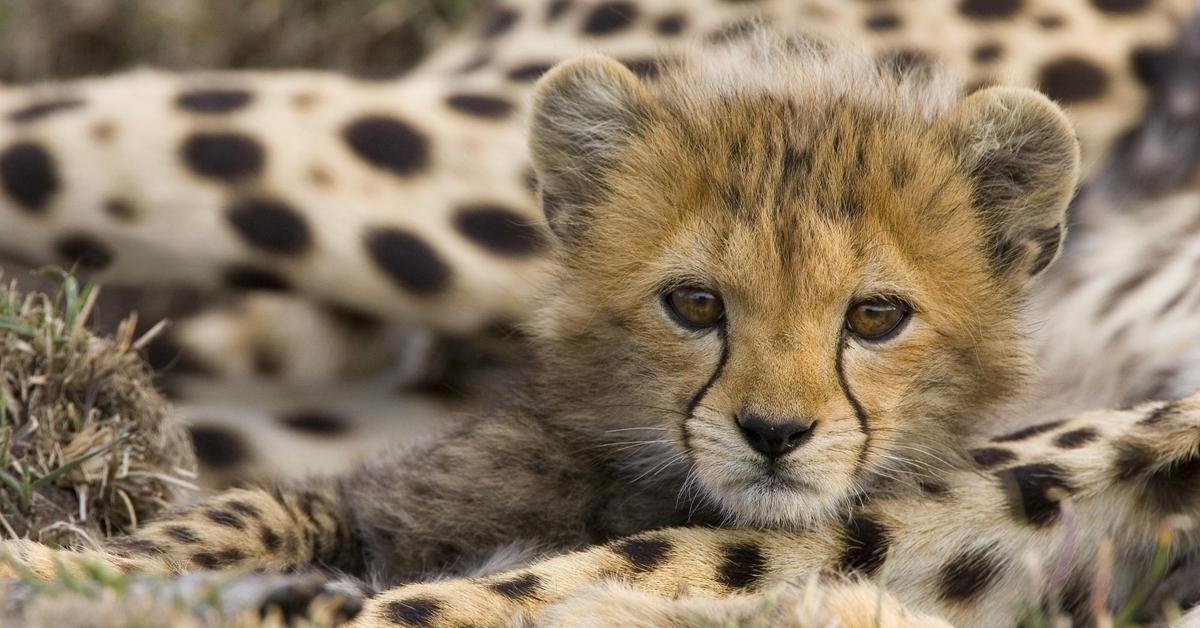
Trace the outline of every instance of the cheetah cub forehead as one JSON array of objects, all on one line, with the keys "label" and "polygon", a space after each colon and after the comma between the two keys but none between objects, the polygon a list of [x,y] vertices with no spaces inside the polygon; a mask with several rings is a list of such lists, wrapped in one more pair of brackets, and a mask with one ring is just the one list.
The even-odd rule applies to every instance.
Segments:
[{"label": "cheetah cub forehead", "polygon": [[906,75],[836,48],[759,44],[682,61],[658,83],[645,83],[611,58],[589,57],[562,64],[540,82],[535,97],[530,141],[548,222],[560,242],[562,276],[549,295],[537,333],[547,362],[573,396],[610,411],[586,426],[600,434],[645,428],[671,444],[652,455],[685,468],[703,494],[733,517],[757,524],[803,524],[887,478],[919,476],[953,455],[956,439],[1017,388],[1027,365],[1018,315],[1027,284],[1056,257],[1064,235],[1064,213],[1078,176],[1078,147],[1068,122],[1057,106],[1033,90],[999,87],[960,96],[953,85],[933,74]]}]

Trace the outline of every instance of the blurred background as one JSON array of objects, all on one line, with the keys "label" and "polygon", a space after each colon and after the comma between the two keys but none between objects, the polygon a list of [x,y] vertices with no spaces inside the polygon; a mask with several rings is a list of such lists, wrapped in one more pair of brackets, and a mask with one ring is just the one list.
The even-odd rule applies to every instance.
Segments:
[{"label": "blurred background", "polygon": [[339,70],[359,76],[385,78],[396,75],[414,64],[428,48],[469,17],[481,0],[203,0],[0,0],[0,82],[19,83],[97,75],[147,65],[166,69],[299,68]]}]

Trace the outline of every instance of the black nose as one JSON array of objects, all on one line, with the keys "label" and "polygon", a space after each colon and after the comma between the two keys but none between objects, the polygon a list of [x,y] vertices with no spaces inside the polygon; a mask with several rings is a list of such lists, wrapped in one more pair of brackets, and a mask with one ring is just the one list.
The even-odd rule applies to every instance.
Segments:
[{"label": "black nose", "polygon": [[769,420],[759,415],[749,414],[736,417],[743,435],[753,449],[773,459],[787,454],[802,445],[811,435],[814,422],[797,420]]}]

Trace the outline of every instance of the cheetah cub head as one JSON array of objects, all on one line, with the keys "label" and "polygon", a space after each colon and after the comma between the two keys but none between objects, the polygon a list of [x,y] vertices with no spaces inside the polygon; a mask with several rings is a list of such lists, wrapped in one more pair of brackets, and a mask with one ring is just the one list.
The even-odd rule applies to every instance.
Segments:
[{"label": "cheetah cub head", "polygon": [[837,49],[759,46],[685,61],[654,83],[644,82],[615,60],[596,56],[564,63],[540,80],[532,113],[531,146],[548,222],[558,241],[562,267],[534,331],[559,398],[587,411],[577,428],[645,443],[623,454],[647,470],[681,467],[704,496],[744,523],[797,526],[838,507],[885,478],[916,478],[955,452],[955,440],[1017,388],[1028,365],[1019,316],[1027,287],[1055,258],[1063,241],[1065,212],[1078,172],[1078,145],[1063,112],[1040,93],[999,86],[964,96],[936,75],[906,75]]}]

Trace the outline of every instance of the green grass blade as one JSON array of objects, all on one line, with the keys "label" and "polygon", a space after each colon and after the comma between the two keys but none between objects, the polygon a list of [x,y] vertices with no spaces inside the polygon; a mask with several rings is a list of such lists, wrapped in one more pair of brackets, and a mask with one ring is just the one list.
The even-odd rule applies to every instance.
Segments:
[{"label": "green grass blade", "polygon": [[88,460],[104,453],[110,450],[125,440],[129,435],[123,435],[102,446],[95,448],[81,456],[65,463],[43,476],[32,482],[31,489],[36,491],[58,479],[62,475],[74,469]]}]

